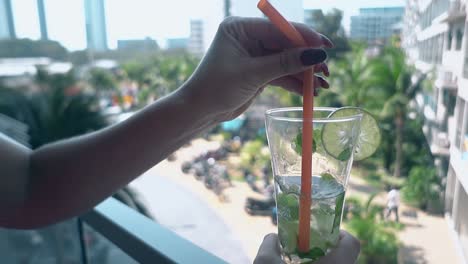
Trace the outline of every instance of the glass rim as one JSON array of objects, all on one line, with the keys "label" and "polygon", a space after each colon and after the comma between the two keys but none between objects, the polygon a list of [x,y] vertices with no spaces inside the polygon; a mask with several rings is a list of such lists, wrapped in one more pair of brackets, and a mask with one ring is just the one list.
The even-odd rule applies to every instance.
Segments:
[{"label": "glass rim", "polygon": [[[280,121],[297,122],[303,122],[303,118],[290,117],[280,116],[273,115],[277,113],[288,112],[294,112],[303,111],[303,107],[283,107],[281,108],[275,108],[266,110],[265,116],[269,119]],[[364,115],[361,113],[356,114],[344,117],[337,117],[333,118],[325,117],[318,118],[314,117],[313,122],[327,123],[340,122],[354,121],[360,119]],[[327,112],[331,113],[335,111],[340,108],[328,107],[314,107],[313,111]]]}]

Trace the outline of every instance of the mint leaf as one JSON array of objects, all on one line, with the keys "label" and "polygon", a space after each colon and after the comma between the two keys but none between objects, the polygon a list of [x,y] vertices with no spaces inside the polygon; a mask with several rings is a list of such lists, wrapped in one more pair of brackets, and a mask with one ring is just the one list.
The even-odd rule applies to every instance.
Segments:
[{"label": "mint leaf", "polygon": [[285,193],[277,195],[277,199],[278,213],[278,217],[290,221],[299,219],[299,202],[297,197],[296,197],[292,194],[283,194]]},{"label": "mint leaf", "polygon": [[[317,130],[319,129],[313,131],[312,152],[312,154],[316,152],[318,147],[317,146],[321,144],[321,130]],[[297,135],[294,139],[293,144],[294,142],[294,150],[300,155],[302,155],[302,131],[297,134]]]},{"label": "mint leaf", "polygon": [[331,181],[336,179],[329,173],[325,172],[319,175],[321,175],[321,180],[326,181]]},{"label": "mint leaf", "polygon": [[279,224],[278,233],[279,239],[285,253],[289,255],[290,254],[294,253],[297,249],[298,228],[299,224],[298,221],[282,221],[280,220]]},{"label": "mint leaf", "polygon": [[345,161],[349,159],[351,156],[352,152],[350,147],[349,147],[344,150],[338,155],[337,159],[341,161]]},{"label": "mint leaf", "polygon": [[294,145],[295,143],[294,149],[298,154],[302,155],[302,132],[301,132],[295,137],[294,141]]},{"label": "mint leaf", "polygon": [[339,228],[340,223],[341,219],[342,209],[344,202],[345,192],[343,192],[336,198],[335,213],[335,215],[333,223],[333,227],[331,233],[337,228]]},{"label": "mint leaf", "polygon": [[305,253],[300,253],[299,251],[298,255],[302,258],[308,258],[314,260],[316,260],[321,257],[325,256],[325,252],[321,249],[317,247],[313,248]]}]

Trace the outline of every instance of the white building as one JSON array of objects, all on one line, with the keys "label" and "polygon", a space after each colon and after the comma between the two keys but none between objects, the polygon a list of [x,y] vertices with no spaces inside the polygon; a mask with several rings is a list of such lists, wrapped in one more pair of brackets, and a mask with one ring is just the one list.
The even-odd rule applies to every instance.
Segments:
[{"label": "white building", "polygon": [[0,58],[0,79],[1,83],[8,87],[29,87],[34,90],[36,87],[34,83],[34,79],[37,72],[38,67],[46,71],[50,74],[63,74],[69,72],[72,68],[72,64],[68,62],[58,62],[46,57],[36,57],[32,58]]},{"label": "white building", "polygon": [[416,98],[417,105],[425,120],[423,129],[434,156],[439,175],[445,185],[445,210],[447,220],[462,259],[468,262],[468,137],[468,66],[467,9],[467,0],[408,0],[404,19],[403,40],[402,44],[412,62],[420,72],[428,73],[433,82],[433,89],[429,92],[420,92]]}]

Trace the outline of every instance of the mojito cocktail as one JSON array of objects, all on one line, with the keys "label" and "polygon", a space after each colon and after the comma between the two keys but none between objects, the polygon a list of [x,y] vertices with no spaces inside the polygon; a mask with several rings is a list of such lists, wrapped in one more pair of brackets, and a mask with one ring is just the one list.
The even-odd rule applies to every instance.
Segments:
[{"label": "mojito cocktail", "polygon": [[354,111],[345,114],[341,113],[336,115],[339,109],[331,108],[315,108],[313,124],[312,187],[312,197],[310,229],[309,251],[299,253],[297,246],[299,219],[299,200],[301,189],[302,120],[302,108],[281,108],[267,111],[266,116],[266,127],[269,147],[271,152],[272,164],[275,186],[275,191],[278,219],[278,232],[284,260],[288,263],[307,263],[312,262],[325,255],[337,244],[338,240],[347,183],[360,132],[362,114]]}]

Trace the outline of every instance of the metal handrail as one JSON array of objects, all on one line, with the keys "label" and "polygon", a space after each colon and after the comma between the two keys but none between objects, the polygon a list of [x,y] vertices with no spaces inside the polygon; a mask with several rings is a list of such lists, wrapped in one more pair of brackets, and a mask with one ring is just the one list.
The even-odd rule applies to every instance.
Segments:
[{"label": "metal handrail", "polygon": [[202,249],[148,218],[142,215],[120,202],[113,198],[109,198],[87,213],[79,218],[89,225],[95,230],[112,242],[131,257],[140,263],[212,263],[214,264],[227,262]]}]

